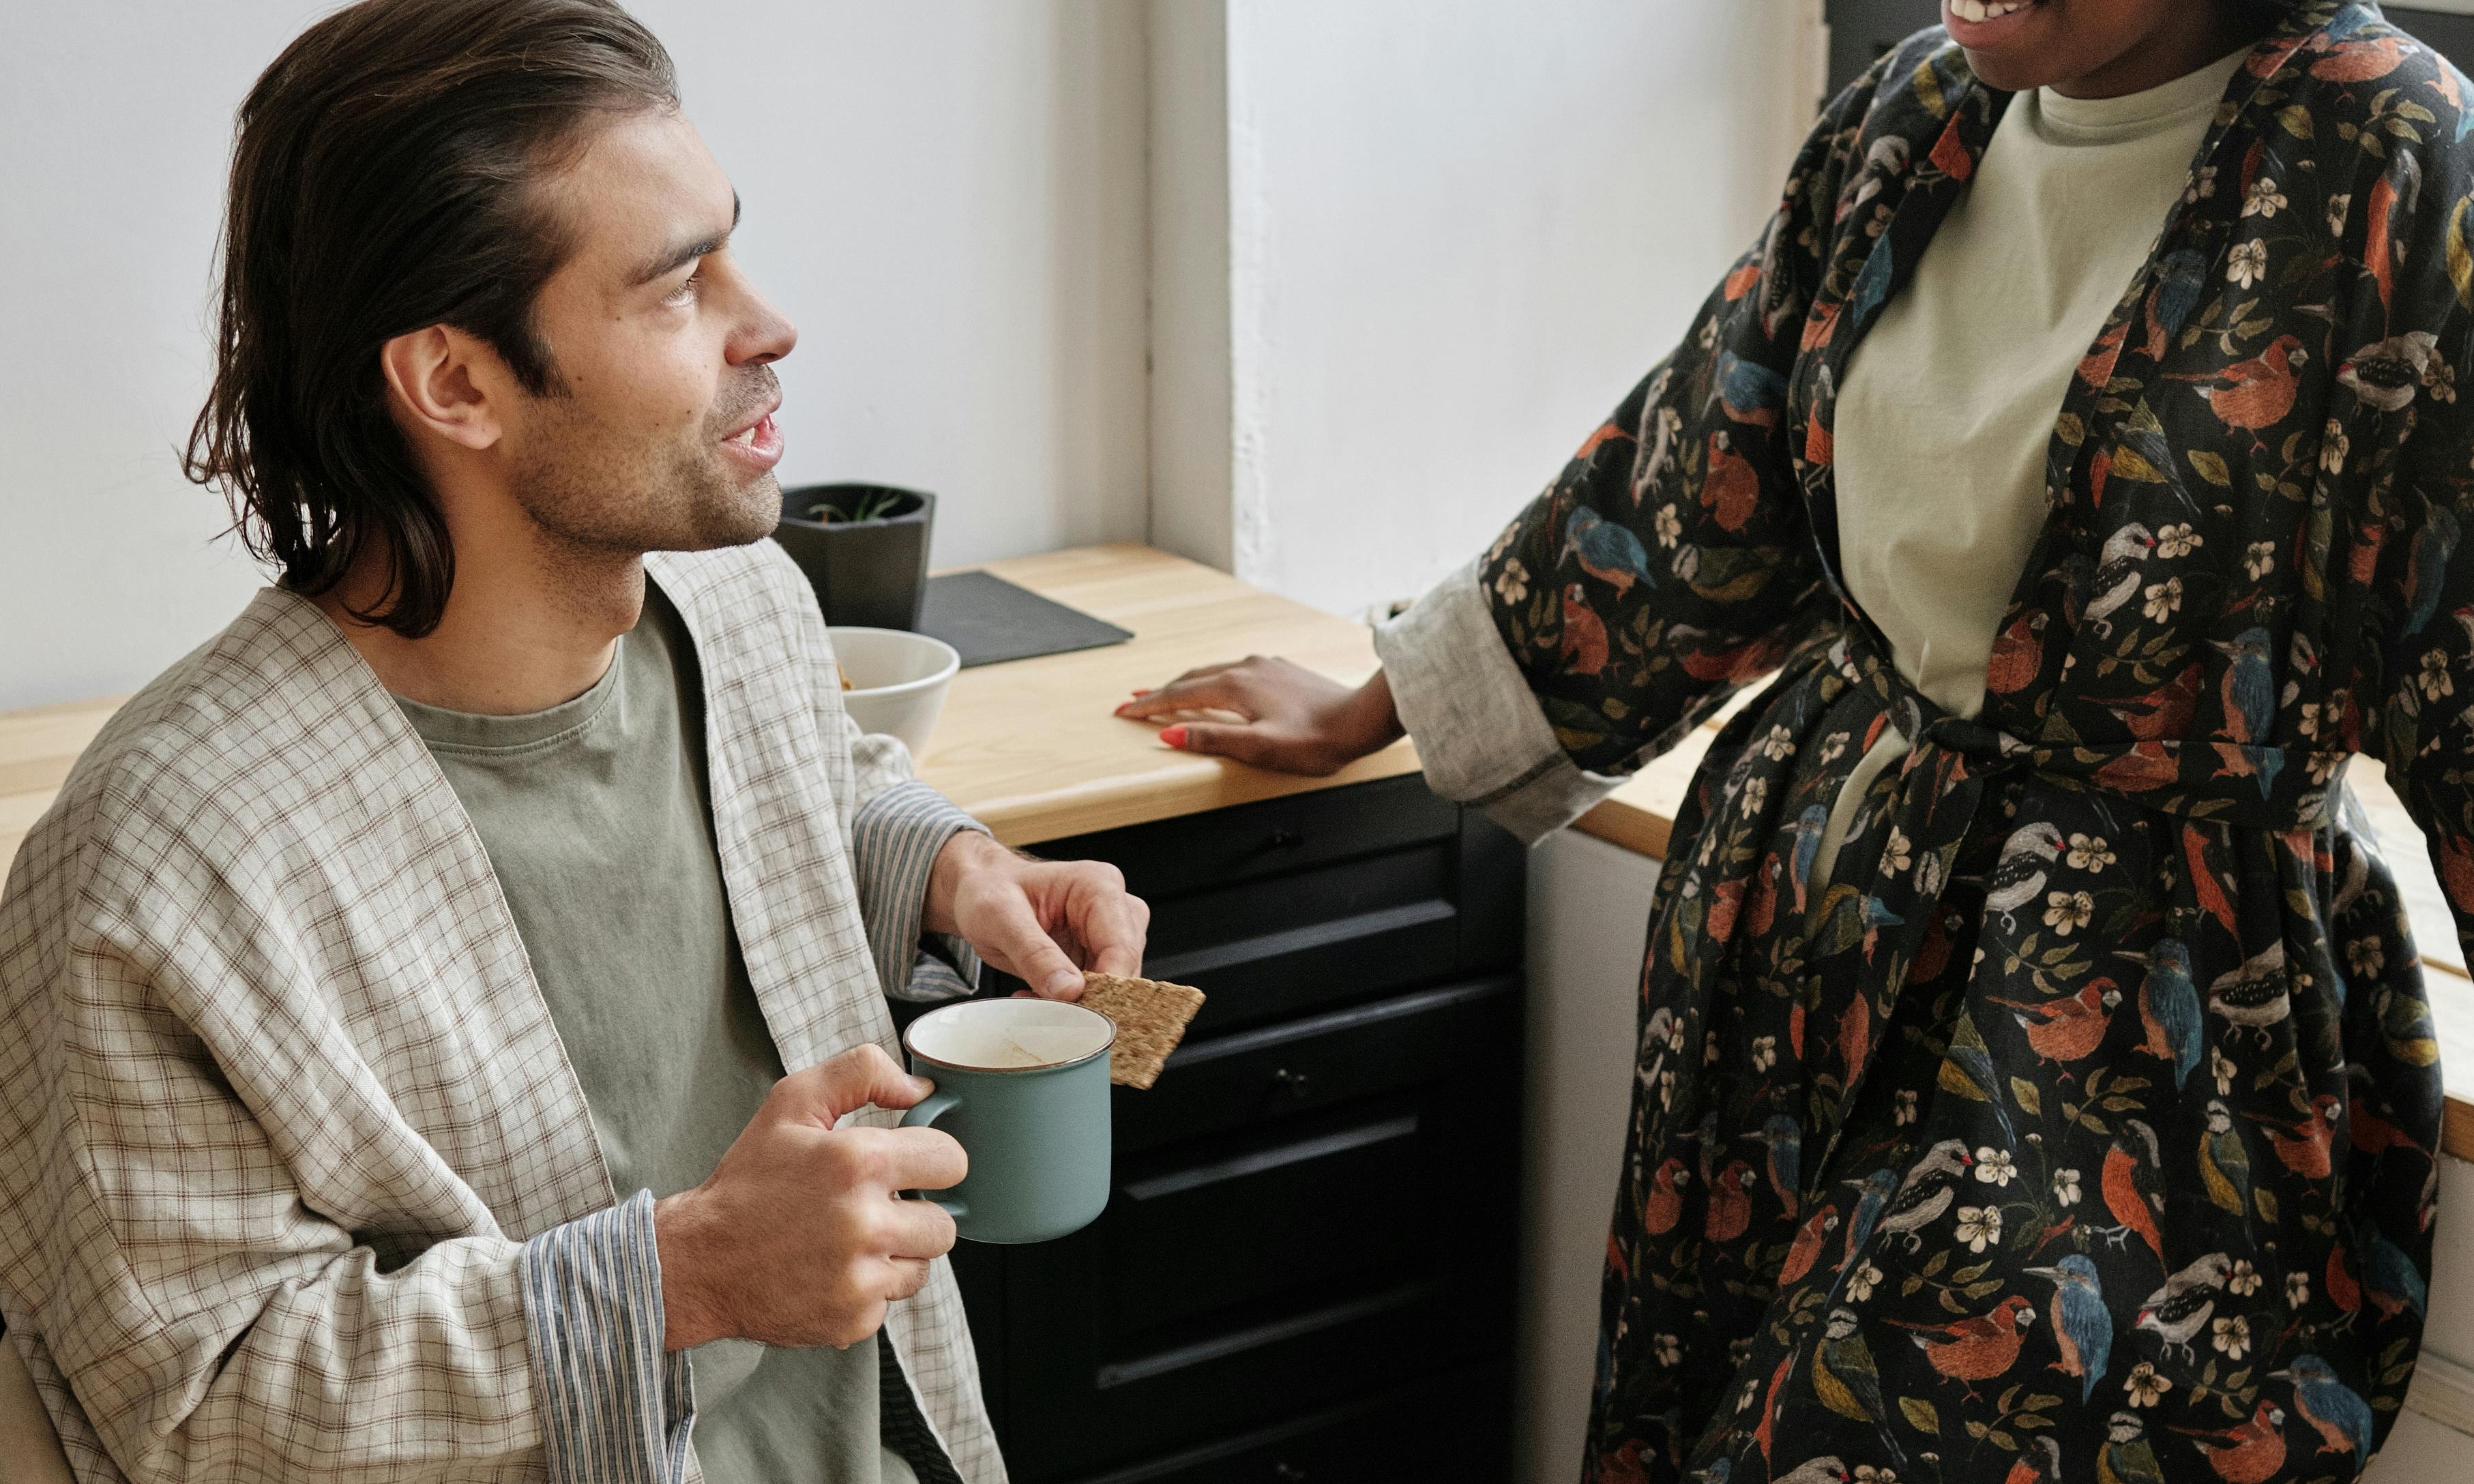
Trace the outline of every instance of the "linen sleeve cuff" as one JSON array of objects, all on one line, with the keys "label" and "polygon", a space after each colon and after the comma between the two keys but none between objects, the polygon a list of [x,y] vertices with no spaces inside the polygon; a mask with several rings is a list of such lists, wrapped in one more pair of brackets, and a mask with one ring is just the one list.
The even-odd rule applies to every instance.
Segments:
[{"label": "linen sleeve cuff", "polygon": [[1507,651],[1484,599],[1474,563],[1446,577],[1399,617],[1376,628],[1374,640],[1401,722],[1416,743],[1429,787],[1446,798],[1475,806],[1525,842],[1533,842],[1576,818],[1624,780],[1585,771],[1574,765],[1556,738],[1523,675]]},{"label": "linen sleeve cuff", "polygon": [[693,1396],[687,1353],[666,1353],[664,1311],[651,1193],[642,1190],[615,1207],[546,1230],[524,1244],[519,1263],[530,1366],[540,1411],[549,1484],[596,1484],[620,1478],[678,1484],[687,1477]]},{"label": "linen sleeve cuff", "polygon": [[933,938],[942,956],[921,953],[925,900],[936,855],[955,835],[966,830],[986,833],[983,826],[924,783],[912,781],[892,786],[870,797],[858,812],[852,824],[853,861],[863,925],[884,991],[893,999],[940,1001],[971,992],[978,983],[980,960],[960,938],[939,934]]}]

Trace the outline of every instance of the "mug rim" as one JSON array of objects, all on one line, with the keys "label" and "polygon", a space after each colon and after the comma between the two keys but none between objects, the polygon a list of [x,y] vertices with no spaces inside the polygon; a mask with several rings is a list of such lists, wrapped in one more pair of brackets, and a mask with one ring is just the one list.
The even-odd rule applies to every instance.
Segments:
[{"label": "mug rim", "polygon": [[1110,1054],[1121,1031],[1112,1016],[1075,1001],[1047,1001],[1043,1003],[1072,1006],[1101,1019],[1108,1028],[1108,1034],[1098,1048],[1081,1056],[1062,1060],[1017,1066],[998,1067],[978,1066],[943,1060],[919,1049],[910,1038],[918,1026],[944,1010],[965,1005],[1006,1003],[998,1000],[971,999],[937,1007],[914,1019],[902,1033],[901,1041],[906,1051],[922,1061],[945,1070],[975,1074],[995,1075],[1061,1069],[1082,1064]]}]

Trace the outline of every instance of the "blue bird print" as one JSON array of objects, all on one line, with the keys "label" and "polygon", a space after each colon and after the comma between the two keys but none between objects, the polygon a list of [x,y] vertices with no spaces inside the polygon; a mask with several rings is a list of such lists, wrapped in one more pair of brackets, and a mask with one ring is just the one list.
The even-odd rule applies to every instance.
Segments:
[{"label": "blue bird print", "polygon": [[2056,1285],[2049,1309],[2063,1372],[2082,1379],[2082,1401],[2088,1400],[2105,1372],[2114,1331],[2112,1318],[2103,1299],[2098,1271],[2089,1256],[2071,1253],[2050,1267],[2025,1269],[2027,1274],[2047,1278]]},{"label": "blue bird print", "polygon": [[2116,480],[2135,477],[2120,453],[2124,450],[2137,455],[2165,486],[2195,516],[2201,508],[2187,491],[2176,470],[2178,459],[2174,447],[2152,416],[2144,421],[2128,421],[2121,428],[2113,467]]},{"label": "blue bird print", "polygon": [[1849,1225],[1844,1258],[1830,1292],[1830,1300],[1834,1302],[1856,1267],[1859,1254],[1863,1253],[1887,1204],[1900,1185],[1900,1175],[1887,1167],[1875,1171],[1856,1185],[1861,1194]]},{"label": "blue bird print", "polygon": [[1988,1104],[2001,1127],[2006,1146],[2015,1149],[2020,1141],[2003,1102],[2003,1081],[1997,1075],[1987,1044],[1970,1015],[1963,1010],[1953,1024],[1951,1039],[1938,1079],[1940,1086],[1960,1096]]},{"label": "blue bird print", "polygon": [[2270,1377],[2292,1382],[2300,1414],[2325,1440],[2317,1452],[2351,1452],[2359,1461],[2369,1458],[2373,1422],[2371,1411],[2362,1397],[2343,1383],[2327,1361],[2314,1353],[2303,1353],[2283,1370],[2269,1373]]},{"label": "blue bird print", "polygon": [[1905,918],[1891,911],[1878,895],[1866,895],[1862,905],[1862,920],[1864,928],[1862,945],[1866,961],[1871,963],[1880,927],[1904,925]]},{"label": "blue bird print", "polygon": [[2198,250],[2184,248],[2170,254],[2160,266],[2150,306],[2148,350],[2151,357],[2162,359],[2171,338],[2179,332],[2198,304],[2205,286],[2206,258]]},{"label": "blue bird print", "polygon": [[1766,1148],[1766,1174],[1775,1194],[1790,1217],[1797,1212],[1800,1201],[1800,1173],[1801,1132],[1797,1121],[1787,1114],[1775,1114],[1767,1119],[1760,1130],[1742,1136],[1758,1139]]},{"label": "blue bird print", "polygon": [[1605,521],[1586,505],[1575,510],[1568,524],[1567,541],[1584,572],[1625,595],[1636,581],[1653,589],[1657,584],[1647,569],[1647,551],[1630,529]]},{"label": "blue bird print", "polygon": [[2122,953],[2118,956],[2146,964],[2146,973],[2138,992],[2138,1010],[2147,1038],[2142,1050],[2173,1065],[2176,1091],[2181,1090],[2202,1056],[2203,1025],[2199,1000],[2191,972],[2189,950],[2179,938],[2170,937],[2159,939],[2147,954]]},{"label": "blue bird print", "polygon": [[2455,516],[2445,507],[2434,502],[2426,508],[2426,519],[2415,533],[2410,553],[2405,588],[2410,605],[2405,631],[2409,635],[2419,634],[2435,618],[2441,598],[2448,563],[2462,531]]},{"label": "blue bird print", "polygon": [[2428,1298],[2427,1283],[2413,1258],[2383,1235],[2374,1234],[2368,1256],[2366,1277],[2366,1298],[2385,1314],[2391,1316],[2408,1307],[2418,1316],[2427,1314]]},{"label": "blue bird print", "polygon": [[1876,241],[1852,288],[1850,296],[1850,317],[1854,326],[1859,328],[1867,325],[1888,296],[1893,268],[1894,253],[1890,236],[1885,233]]},{"label": "blue bird print", "polygon": [[1807,889],[1817,859],[1818,850],[1827,825],[1829,812],[1826,806],[1816,803],[1806,806],[1793,827],[1795,839],[1789,864],[1796,911],[1799,914],[1806,912]]},{"label": "blue bird print", "polygon": [[2269,661],[2271,637],[2265,627],[2253,626],[2228,642],[2211,640],[2211,645],[2228,656],[2230,663],[2220,683],[2225,728],[2235,742],[2257,744],[2265,742],[2271,720],[2275,702],[2274,682]]},{"label": "blue bird print", "polygon": [[1717,360],[1712,395],[1733,421],[1767,427],[1777,423],[1786,400],[1788,385],[1784,377],[1772,368],[1722,350]]}]

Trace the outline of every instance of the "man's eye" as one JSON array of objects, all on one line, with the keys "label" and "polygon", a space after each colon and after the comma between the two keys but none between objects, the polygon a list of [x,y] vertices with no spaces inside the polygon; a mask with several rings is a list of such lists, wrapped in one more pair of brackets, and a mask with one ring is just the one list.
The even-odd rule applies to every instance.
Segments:
[{"label": "man's eye", "polygon": [[700,272],[691,276],[661,302],[667,306],[684,306],[693,299],[701,278]]}]

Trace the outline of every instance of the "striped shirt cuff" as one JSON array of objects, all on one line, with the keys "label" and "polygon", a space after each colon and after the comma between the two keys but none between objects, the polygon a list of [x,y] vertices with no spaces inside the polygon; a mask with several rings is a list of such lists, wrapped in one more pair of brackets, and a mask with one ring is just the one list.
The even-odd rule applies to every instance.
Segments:
[{"label": "striped shirt cuff", "polygon": [[520,1268],[532,1375],[541,1413],[549,1484],[600,1484],[619,1480],[675,1484],[687,1477],[693,1401],[687,1353],[664,1353],[665,1325],[651,1192],[642,1190],[617,1206],[544,1231],[523,1245]]},{"label": "striped shirt cuff", "polygon": [[962,939],[939,935],[934,938],[940,954],[922,953],[924,906],[934,860],[953,836],[968,829],[985,833],[984,827],[925,784],[914,781],[890,787],[868,800],[858,812],[852,825],[853,861],[863,926],[885,994],[896,999],[933,1002],[967,995],[978,984],[980,961]]}]

